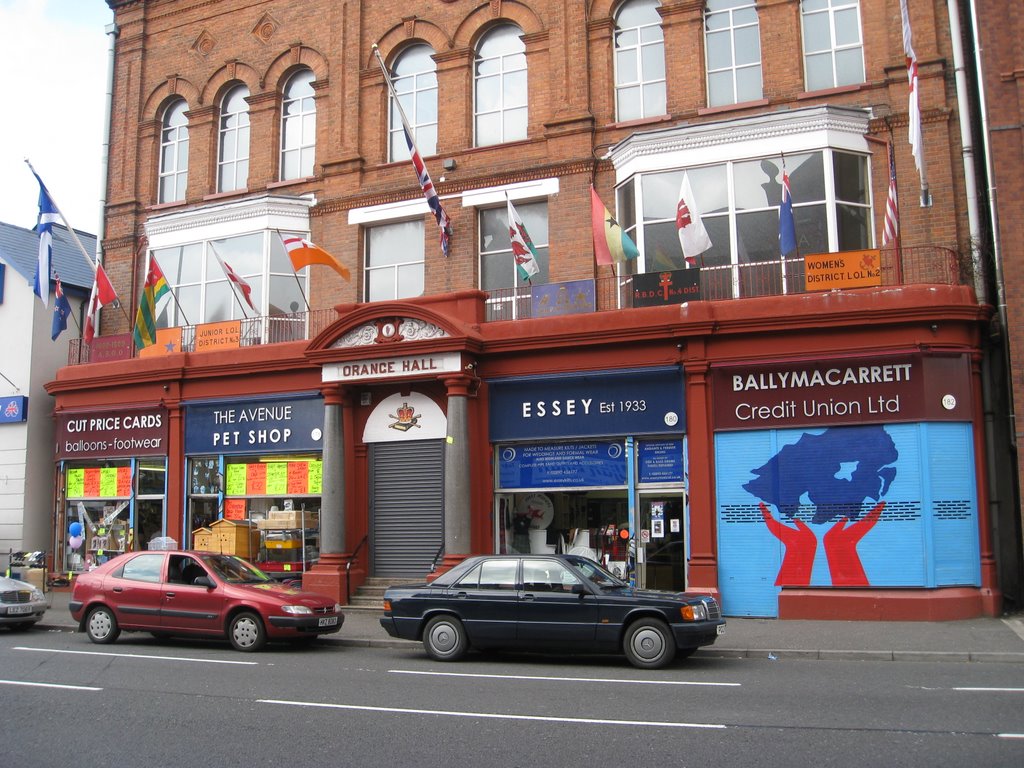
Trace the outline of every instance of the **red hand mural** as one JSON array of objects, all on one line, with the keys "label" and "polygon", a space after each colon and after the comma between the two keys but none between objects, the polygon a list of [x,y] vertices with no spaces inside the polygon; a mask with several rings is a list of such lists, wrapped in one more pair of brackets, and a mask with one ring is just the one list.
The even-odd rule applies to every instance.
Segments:
[{"label": "red hand mural", "polygon": [[794,528],[789,527],[774,518],[769,510],[763,502],[759,502],[762,515],[770,532],[784,544],[785,551],[782,563],[775,582],[775,586],[809,586],[817,545],[817,538],[805,523],[798,519],[794,520]]},{"label": "red hand mural", "polygon": [[862,538],[872,529],[879,519],[886,502],[880,501],[870,513],[847,527],[848,518],[842,517],[824,536],[824,545],[833,585],[835,587],[870,586],[857,550],[857,546]]}]

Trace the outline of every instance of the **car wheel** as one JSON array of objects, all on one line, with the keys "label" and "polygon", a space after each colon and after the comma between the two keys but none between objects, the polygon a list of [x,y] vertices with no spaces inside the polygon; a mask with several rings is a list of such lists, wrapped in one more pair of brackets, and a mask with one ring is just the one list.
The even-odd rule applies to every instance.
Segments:
[{"label": "car wheel", "polygon": [[116,618],[111,610],[105,606],[100,606],[93,609],[89,614],[86,620],[86,632],[90,640],[97,644],[106,644],[113,643],[121,633]]},{"label": "car wheel", "polygon": [[250,612],[243,612],[234,616],[230,622],[228,632],[229,640],[235,649],[241,651],[255,651],[261,649],[266,643],[266,633],[262,622],[259,616]]},{"label": "car wheel", "polygon": [[444,661],[454,661],[463,657],[468,649],[468,640],[463,626],[459,619],[449,615],[439,615],[429,620],[424,630],[423,637],[423,644],[428,655],[435,660]]},{"label": "car wheel", "polygon": [[625,654],[632,665],[639,668],[654,669],[662,668],[672,662],[676,655],[674,639],[668,626],[664,621],[652,618],[643,618],[636,621],[628,627],[623,644]]}]

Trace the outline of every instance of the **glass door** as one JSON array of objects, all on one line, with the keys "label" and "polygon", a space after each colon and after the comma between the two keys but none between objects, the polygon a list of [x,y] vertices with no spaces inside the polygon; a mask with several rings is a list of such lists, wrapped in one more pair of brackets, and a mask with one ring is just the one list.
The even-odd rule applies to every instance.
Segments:
[{"label": "glass door", "polygon": [[686,513],[685,494],[680,490],[669,490],[662,492],[645,492],[640,495],[638,526],[639,530],[638,543],[644,548],[639,585],[649,589],[678,592],[685,590],[687,566],[685,532],[687,528],[685,517]]}]

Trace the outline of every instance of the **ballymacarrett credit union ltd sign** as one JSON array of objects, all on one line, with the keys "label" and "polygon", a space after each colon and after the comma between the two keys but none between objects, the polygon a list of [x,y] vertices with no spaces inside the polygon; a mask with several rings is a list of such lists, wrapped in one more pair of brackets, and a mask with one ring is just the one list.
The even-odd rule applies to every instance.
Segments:
[{"label": "ballymacarrett credit union ltd sign", "polygon": [[59,460],[93,458],[121,458],[139,456],[166,455],[168,421],[165,407],[152,407],[140,409],[127,408],[116,410],[89,412],[60,412],[56,414],[56,457]]},{"label": "ballymacarrett credit union ltd sign", "polygon": [[874,359],[841,359],[713,368],[715,428],[721,430],[826,426],[836,424],[930,421],[970,421],[972,417],[970,363],[966,355],[936,356],[911,355]]}]

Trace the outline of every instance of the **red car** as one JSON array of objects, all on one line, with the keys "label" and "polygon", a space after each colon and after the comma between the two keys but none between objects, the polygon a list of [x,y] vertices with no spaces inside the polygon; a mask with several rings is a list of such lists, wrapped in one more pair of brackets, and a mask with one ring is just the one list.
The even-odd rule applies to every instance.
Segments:
[{"label": "red car", "polygon": [[179,551],[144,551],[121,555],[76,578],[70,602],[71,615],[94,644],[114,643],[121,631],[147,631],[158,637],[181,635],[226,637],[237,650],[252,651],[262,648],[268,640],[295,640],[339,631],[344,620],[340,605],[331,597],[294,588],[273,580],[250,563],[234,556],[203,552]]}]

